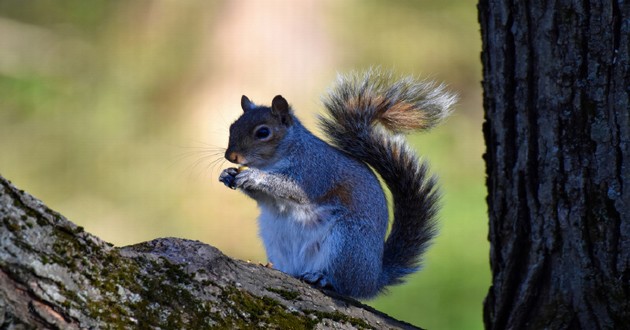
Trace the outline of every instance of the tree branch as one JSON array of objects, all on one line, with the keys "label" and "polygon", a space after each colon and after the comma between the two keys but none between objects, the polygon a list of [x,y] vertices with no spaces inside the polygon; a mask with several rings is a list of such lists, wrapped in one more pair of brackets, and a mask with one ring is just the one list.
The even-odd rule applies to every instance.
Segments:
[{"label": "tree branch", "polygon": [[279,271],[229,258],[213,247],[200,242],[175,238],[164,238],[120,248],[114,246],[88,233],[25,192],[18,189],[0,175],[0,328],[11,328],[20,326],[69,329],[96,328],[195,328],[307,328],[391,328],[416,329],[410,325],[393,319],[354,300],[325,293]]}]

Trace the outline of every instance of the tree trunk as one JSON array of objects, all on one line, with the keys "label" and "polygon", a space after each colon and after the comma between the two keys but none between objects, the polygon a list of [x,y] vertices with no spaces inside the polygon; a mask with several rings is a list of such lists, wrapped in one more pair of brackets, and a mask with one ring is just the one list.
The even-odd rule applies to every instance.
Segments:
[{"label": "tree trunk", "polygon": [[59,329],[204,329],[208,328],[235,329],[267,328],[276,329],[324,329],[388,328],[417,329],[410,325],[390,318],[351,299],[328,295],[276,270],[228,258],[215,248],[199,242],[172,238],[160,239],[118,249],[89,234],[26,193],[17,189],[0,176],[0,329],[44,328]]},{"label": "tree trunk", "polygon": [[510,1],[480,0],[478,9],[483,41],[483,74],[487,179],[491,251],[492,285],[484,303],[484,321],[487,329],[620,329],[630,327],[630,57],[630,4],[626,1]]}]

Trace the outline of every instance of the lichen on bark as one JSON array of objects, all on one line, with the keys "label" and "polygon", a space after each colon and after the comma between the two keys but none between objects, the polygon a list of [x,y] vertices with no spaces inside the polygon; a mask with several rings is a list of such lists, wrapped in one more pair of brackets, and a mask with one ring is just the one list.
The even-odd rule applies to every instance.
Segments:
[{"label": "lichen on bark", "polygon": [[281,272],[258,265],[229,258],[213,247],[197,241],[174,238],[163,238],[126,247],[116,247],[88,233],[25,192],[16,188],[0,175],[0,329],[13,327],[67,329],[100,328],[134,329],[139,328],[166,329],[227,329],[242,328],[310,329],[335,327],[341,329],[416,329],[411,325],[392,319],[354,300],[327,294]]}]

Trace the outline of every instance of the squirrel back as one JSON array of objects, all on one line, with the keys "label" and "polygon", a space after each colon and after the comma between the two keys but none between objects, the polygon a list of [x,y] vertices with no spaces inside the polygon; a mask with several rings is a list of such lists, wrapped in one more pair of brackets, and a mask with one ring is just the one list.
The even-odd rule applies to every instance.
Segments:
[{"label": "squirrel back", "polygon": [[383,285],[402,283],[402,277],[419,269],[421,257],[436,232],[435,220],[438,209],[439,192],[436,185],[436,178],[428,175],[428,167],[409,146],[403,134],[414,131],[426,131],[437,125],[447,117],[457,99],[455,95],[447,92],[444,85],[437,85],[433,82],[419,81],[409,77],[397,80],[391,73],[374,70],[361,74],[340,75],[336,84],[323,100],[328,116],[320,116],[320,126],[335,146],[351,156],[368,164],[378,172],[393,195],[394,217],[390,233],[385,243],[381,281]]}]

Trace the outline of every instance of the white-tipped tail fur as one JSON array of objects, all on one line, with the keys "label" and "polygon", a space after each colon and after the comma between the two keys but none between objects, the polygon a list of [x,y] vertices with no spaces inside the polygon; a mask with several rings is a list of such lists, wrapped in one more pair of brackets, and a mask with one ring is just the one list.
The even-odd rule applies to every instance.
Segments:
[{"label": "white-tipped tail fur", "polygon": [[324,102],[332,117],[338,120],[345,118],[348,110],[366,112],[374,116],[370,119],[379,121],[383,126],[397,133],[427,130],[439,125],[452,111],[452,106],[457,102],[457,96],[447,91],[445,85],[426,80],[420,80],[409,76],[397,77],[390,71],[382,71],[375,68],[362,73],[355,72],[345,75],[339,74],[336,83],[330,90]]}]

